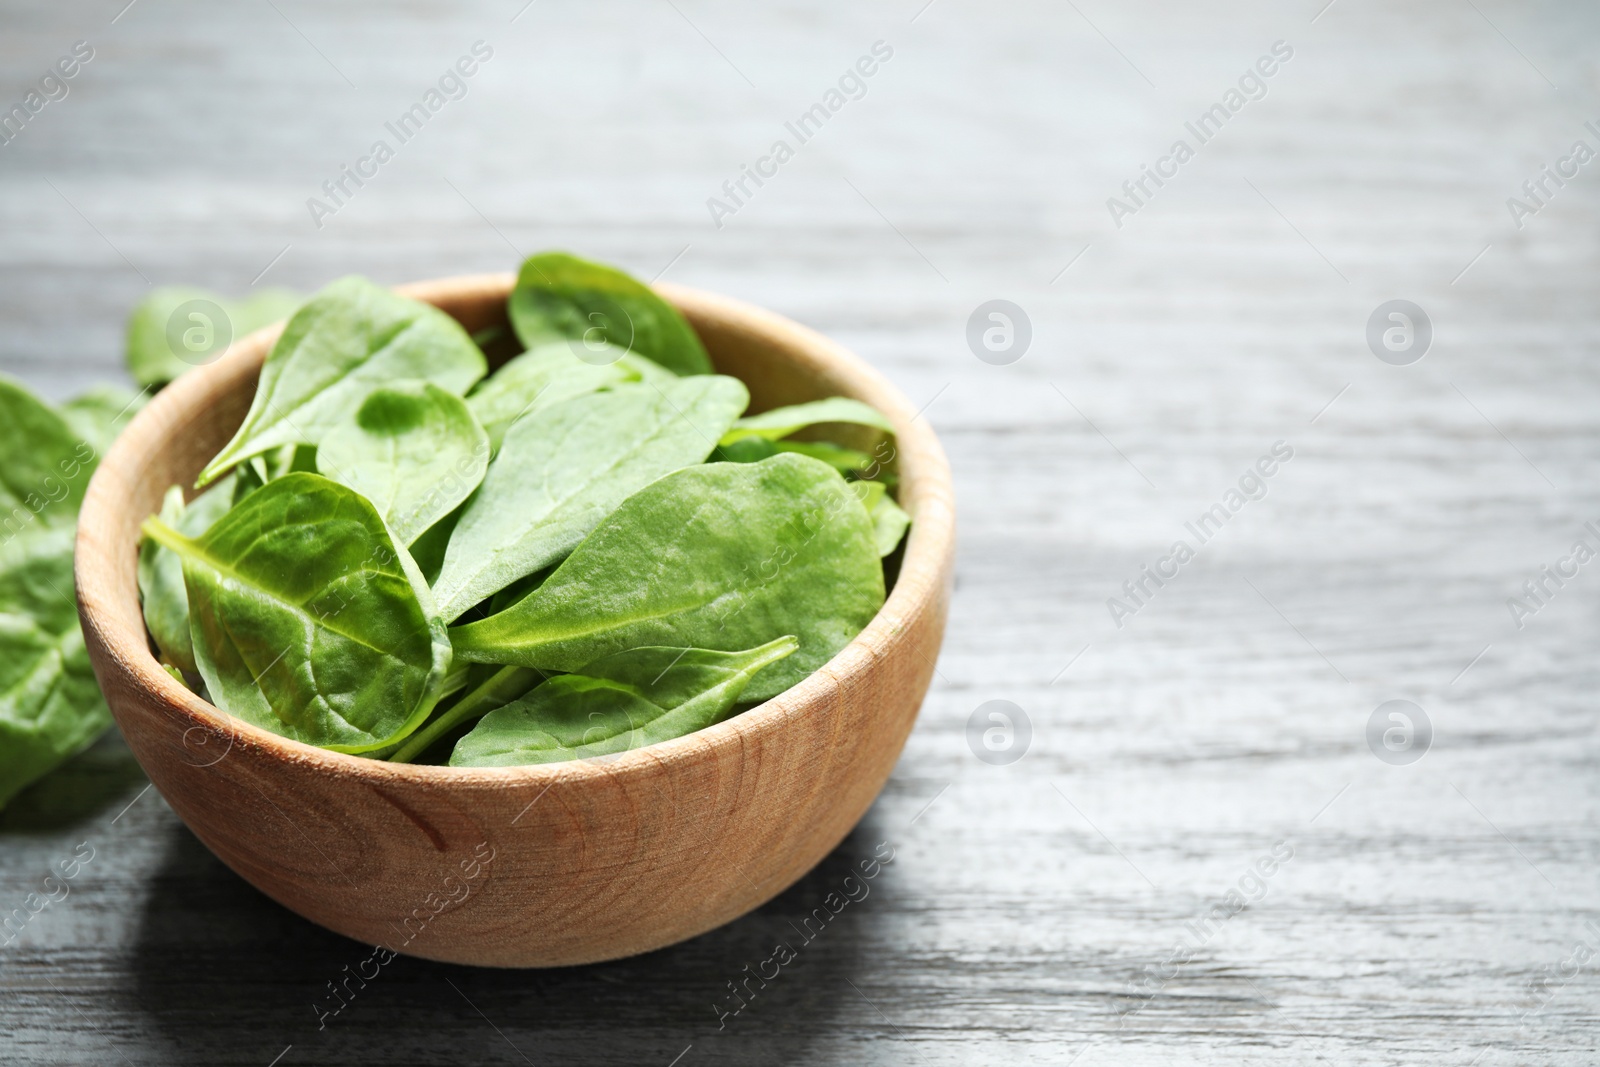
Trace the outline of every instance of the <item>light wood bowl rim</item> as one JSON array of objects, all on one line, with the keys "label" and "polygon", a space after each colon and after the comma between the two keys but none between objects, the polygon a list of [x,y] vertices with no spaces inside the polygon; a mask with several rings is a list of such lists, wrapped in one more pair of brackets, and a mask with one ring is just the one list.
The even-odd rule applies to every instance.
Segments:
[{"label": "light wood bowl rim", "polygon": [[[930,606],[949,577],[954,541],[953,489],[948,464],[935,434],[902,393],[870,365],[824,336],[775,313],[732,298],[676,284],[657,283],[656,291],[691,317],[698,311],[718,316],[749,331],[803,346],[832,372],[853,382],[853,394],[884,412],[894,425],[903,499],[909,494],[913,520],[896,584],[878,614],[844,649],[796,686],[750,710],[695,733],[602,759],[502,768],[458,768],[437,765],[403,764],[326,750],[282,736],[223,713],[169,675],[151,654],[135,591],[132,615],[141,621],[136,631],[117,625],[111,602],[136,564],[135,553],[118,562],[86,533],[129,504],[124,486],[134,484],[143,448],[163,434],[163,416],[195,405],[210,395],[209,379],[240,362],[260,363],[281,331],[281,322],[237,339],[220,359],[189,373],[160,391],[131,421],[102,459],[83,500],[74,568],[81,621],[98,636],[108,655],[98,669],[114,671],[197,727],[245,744],[277,758],[371,784],[404,782],[465,789],[534,783],[574,785],[589,776],[613,780],[659,765],[733,757],[752,735],[782,730],[792,705],[805,706],[815,698],[826,704],[830,692],[876,665],[876,651],[901,624]],[[513,287],[514,272],[443,277],[394,287],[400,294],[434,304]]]}]

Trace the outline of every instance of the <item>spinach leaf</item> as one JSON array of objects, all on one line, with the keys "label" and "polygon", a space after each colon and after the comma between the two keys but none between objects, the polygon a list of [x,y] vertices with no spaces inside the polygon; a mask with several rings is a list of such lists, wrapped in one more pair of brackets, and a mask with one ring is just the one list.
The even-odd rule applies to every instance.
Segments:
[{"label": "spinach leaf", "polygon": [[865,453],[829,442],[810,442],[776,441],[757,436],[750,436],[720,443],[712,457],[718,461],[752,463],[783,452],[792,452],[810,457],[827,463],[842,474],[865,478],[873,463],[872,457]]},{"label": "spinach leaf", "polygon": [[723,444],[750,437],[760,437],[772,440],[783,438],[809,426],[832,423],[856,424],[872,427],[892,433],[893,427],[886,417],[865,403],[847,397],[832,397],[821,400],[774,409],[757,415],[742,418],[724,435]]},{"label": "spinach leaf", "polygon": [[492,446],[498,448],[512,422],[524,414],[540,410],[567,399],[628,381],[639,381],[640,374],[619,362],[595,365],[581,360],[574,353],[569,341],[542,345],[515,357],[476,387],[467,399],[468,406],[488,433]]},{"label": "spinach leaf", "polygon": [[646,358],[631,352],[626,352],[620,356],[613,365],[623,369],[641,381],[662,386],[681,376],[674,371],[651,359]]},{"label": "spinach leaf", "polygon": [[[521,667],[505,667],[495,670],[491,667],[488,675],[453,704],[415,733],[394,753],[388,757],[391,762],[404,763],[412,762],[443,737],[462,724],[476,719],[522,695],[546,677],[543,672]],[[473,665],[475,669],[484,669],[479,665]]]},{"label": "spinach leaf", "polygon": [[[30,783],[44,776],[97,738],[111,723],[111,716],[97,686],[81,635],[73,593],[72,561],[75,532],[74,526],[37,524],[0,541],[0,807]],[[0,465],[9,465],[14,456],[0,457]]]},{"label": "spinach leaf", "polygon": [[750,648],[789,633],[799,638],[797,654],[764,670],[752,684],[748,699],[766,700],[811,674],[853,639],[884,603],[884,580],[870,519],[848,485],[825,463],[785,453],[753,464],[717,463],[688,467],[656,480],[626,500],[588,536],[538,589],[501,613],[451,630],[455,653],[463,659],[571,672],[612,653],[645,645],[731,650]]},{"label": "spinach leaf", "polygon": [[54,633],[28,615],[0,613],[0,806],[90,744],[111,725],[111,715],[98,688],[78,625]]},{"label": "spinach leaf", "polygon": [[648,358],[679,374],[709,374],[714,370],[701,341],[680,313],[646,286],[620,270],[560,252],[546,252],[525,260],[508,303],[509,318],[522,343],[530,350],[548,341],[573,340],[594,346],[606,342]]},{"label": "spinach leaf", "polygon": [[103,384],[65,402],[59,407],[58,412],[82,441],[89,443],[99,455],[104,455],[128,420],[140,410],[147,401],[147,392],[134,393],[119,387]]},{"label": "spinach leaf", "polygon": [[748,392],[739,380],[714,374],[675,380],[663,388],[645,384],[628,384],[568,400],[512,424],[478,491],[467,504],[452,535],[434,591],[444,618],[453,620],[490,594],[566,555],[629,495],[670,471],[701,462],[748,402]]},{"label": "spinach leaf", "polygon": [[0,543],[35,525],[73,527],[90,476],[100,454],[91,442],[83,439],[64,418],[11,378],[0,374]]},{"label": "spinach leaf", "polygon": [[859,481],[850,484],[872,519],[876,547],[881,558],[892,553],[910,525],[910,518],[888,494],[887,487],[877,481]]},{"label": "spinach leaf", "polygon": [[141,386],[161,386],[221,354],[231,341],[291,315],[304,299],[300,295],[280,289],[265,289],[240,302],[194,287],[160,287],[133,309],[127,324],[126,361],[129,372]]},{"label": "spinach leaf", "polygon": [[573,674],[550,678],[523,697],[490,712],[456,745],[449,764],[458,767],[512,766],[547,763],[614,754],[675,738],[715,724],[727,716],[757,671],[792,654],[799,646],[794,636],[786,636],[742,653],[666,647],[640,647],[608,656]]},{"label": "spinach leaf", "polygon": [[408,545],[466,499],[483,479],[490,451],[489,438],[461,398],[426,381],[409,381],[370,392],[350,420],[330,430],[317,450],[316,461],[323,474],[356,490],[374,504],[401,545]]},{"label": "spinach leaf", "polygon": [[[146,537],[141,544],[137,573],[145,623],[165,662],[189,673],[197,673],[190,632],[189,611],[181,558],[175,553]],[[189,537],[198,537],[232,507],[234,492],[230,476],[185,506],[182,487],[174,485],[167,491],[159,517],[168,526]]]},{"label": "spinach leaf", "polygon": [[865,453],[829,442],[820,441],[816,442],[778,441],[771,443],[777,451],[798,453],[827,463],[842,474],[866,477],[865,472],[874,465],[872,457]]},{"label": "spinach leaf", "polygon": [[234,437],[201,472],[197,485],[205,485],[236,463],[288,443],[315,445],[354,410],[369,391],[399,379],[424,378],[460,396],[488,370],[484,356],[457,321],[430,305],[407,299],[358,277],[346,277],[327,286],[292,316],[264,364],[252,405]]},{"label": "spinach leaf", "polygon": [[88,480],[111,433],[103,410],[110,394],[93,395],[80,401],[69,420],[11,379],[0,374],[0,805],[93,741],[109,726],[112,717],[99,691],[85,649],[76,610],[72,567],[77,513]]},{"label": "spinach leaf", "polygon": [[396,546],[378,511],[354,490],[314,474],[295,472],[266,483],[197,538],[186,537],[154,517],[144,522],[144,533],[182,557],[196,663],[216,706],[253,724],[303,742],[345,753],[380,749],[407,736],[423,722],[439,697],[452,658],[448,638],[425,584],[403,547]]}]

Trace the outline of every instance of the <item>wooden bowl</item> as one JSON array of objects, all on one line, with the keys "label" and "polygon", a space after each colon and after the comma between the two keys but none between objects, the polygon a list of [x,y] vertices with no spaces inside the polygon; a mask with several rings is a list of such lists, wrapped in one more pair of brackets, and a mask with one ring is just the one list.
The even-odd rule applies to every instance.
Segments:
[{"label": "wooden bowl", "polygon": [[[323,927],[391,951],[456,963],[514,967],[578,965],[646,952],[700,934],[745,914],[790,886],[841,841],[880,792],[914,722],[942,640],[952,574],[953,500],[948,464],[933,433],[900,392],[848,351],[782,317],[723,297],[665,284],[658,289],[690,319],[719,370],[747,383],[755,410],[837,394],[860,398],[887,414],[896,427],[901,504],[915,517],[899,576],[885,607],[855,640],[815,674],[784,694],[710,729],[605,760],[497,770],[401,765],[324,751],[266,732],[223,714],[167,675],[150,653],[135,585],[139,526],[172,483],[187,485],[241,423],[280,323],[237,341],[224,357],[167,387],[132,422],[103,460],[86,493],[77,544],[76,581],[85,638],[100,684],[133,753],[172,808],[223,862],[274,900]],[[501,273],[417,283],[398,291],[444,309],[472,332],[503,323],[513,275]]]}]

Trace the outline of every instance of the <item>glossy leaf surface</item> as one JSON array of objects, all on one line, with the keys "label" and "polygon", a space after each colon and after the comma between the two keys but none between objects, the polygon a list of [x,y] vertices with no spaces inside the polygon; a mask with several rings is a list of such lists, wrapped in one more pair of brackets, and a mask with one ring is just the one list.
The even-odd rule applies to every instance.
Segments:
[{"label": "glossy leaf surface", "polygon": [[196,663],[216,706],[258,726],[306,743],[348,752],[378,749],[404,738],[422,722],[438,698],[451,660],[449,644],[427,589],[407,554],[393,544],[387,527],[373,506],[355,491],[318,475],[297,472],[275,479],[253,493],[206,532],[191,540],[154,519],[145,522],[146,533],[182,556]]}]

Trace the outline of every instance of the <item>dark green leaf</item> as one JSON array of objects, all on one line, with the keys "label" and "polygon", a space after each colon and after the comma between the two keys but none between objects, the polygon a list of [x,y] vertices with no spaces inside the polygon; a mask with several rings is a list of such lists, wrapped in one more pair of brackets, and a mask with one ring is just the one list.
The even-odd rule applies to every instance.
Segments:
[{"label": "dark green leaf", "polygon": [[197,666],[217,707],[256,725],[304,742],[347,753],[384,748],[417,729],[439,697],[451,659],[450,646],[423,579],[403,548],[396,547],[380,514],[354,490],[314,474],[290,473],[255,491],[199,538],[187,538],[154,519],[145,522],[145,533],[182,556]]},{"label": "dark green leaf", "polygon": [[653,360],[678,374],[706,374],[714,370],[702,344],[683,316],[648,287],[619,270],[560,252],[549,252],[532,256],[523,264],[508,305],[511,322],[523,344],[530,350],[549,341],[571,340],[592,344],[607,342]]},{"label": "dark green leaf", "polygon": [[756,673],[798,649],[796,638],[787,635],[743,653],[667,647],[640,647],[608,656],[571,675],[562,675],[544,682],[522,698],[489,712],[455,747],[449,765],[460,767],[518,766],[610,755],[686,735],[725,719]]},{"label": "dark green leaf", "polygon": [[763,671],[752,686],[748,699],[764,700],[800,681],[842,649],[872,618],[884,601],[884,580],[869,515],[844,480],[824,463],[785,453],[754,464],[716,463],[685,468],[655,481],[626,500],[583,541],[540,588],[500,614],[450,631],[458,657],[571,672],[612,653],[647,645],[733,650],[751,648],[786,634],[797,635],[801,646],[794,656]]},{"label": "dark green leaf", "polygon": [[198,483],[204,485],[238,462],[286,444],[318,444],[330,430],[344,421],[372,389],[403,379],[426,379],[460,396],[487,372],[485,357],[455,320],[430,305],[410,300],[355,276],[334,282],[296,312],[265,361],[252,405],[235,436],[202,471]]}]

